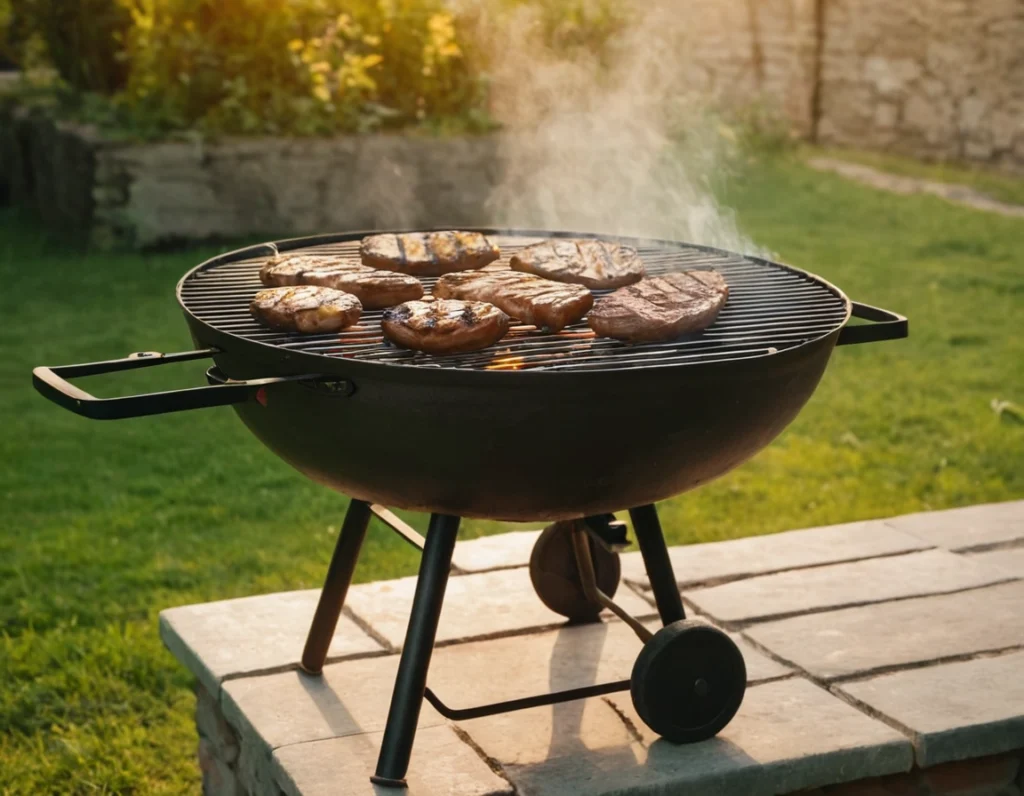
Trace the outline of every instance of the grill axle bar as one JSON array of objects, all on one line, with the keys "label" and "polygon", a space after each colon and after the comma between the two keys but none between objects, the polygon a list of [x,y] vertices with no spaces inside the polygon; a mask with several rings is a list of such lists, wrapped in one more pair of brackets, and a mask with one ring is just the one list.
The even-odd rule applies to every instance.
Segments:
[{"label": "grill axle bar", "polygon": [[430,688],[426,688],[424,697],[441,715],[450,720],[461,721],[537,707],[545,706],[626,691],[630,690],[630,681],[626,679],[572,689],[559,691],[463,709],[451,708],[441,701]]}]

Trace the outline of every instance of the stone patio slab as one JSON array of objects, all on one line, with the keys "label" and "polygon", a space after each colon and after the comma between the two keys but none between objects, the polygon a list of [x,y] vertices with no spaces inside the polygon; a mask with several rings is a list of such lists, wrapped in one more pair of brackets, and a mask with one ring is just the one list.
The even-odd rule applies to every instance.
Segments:
[{"label": "stone patio slab", "polygon": [[[931,515],[920,537],[878,521],[681,548],[671,553],[702,620],[729,627],[747,662],[748,690],[739,714],[717,738],[680,747],[661,740],[638,719],[628,691],[452,724],[424,702],[409,777],[415,793],[619,796],[630,794],[847,794],[930,792],[964,796],[983,780],[993,795],[1017,795],[1024,721],[1024,542],[976,529],[1006,514],[1008,503],[978,515],[959,510],[960,521]],[[369,784],[383,734],[415,583],[410,579],[354,587],[322,677],[301,674],[296,667],[319,591],[294,592],[168,610],[161,615],[161,633],[169,647],[200,679],[196,716],[204,781],[213,796],[391,794]],[[427,684],[452,708],[462,709],[588,685],[628,680],[642,643],[621,620],[572,625],[546,610],[534,595],[525,563],[537,532],[519,532],[463,549],[462,567],[479,570],[451,578]],[[622,585],[621,601],[653,630],[661,625],[649,596]],[[623,556],[627,576],[637,571],[638,553]]]},{"label": "stone patio slab", "polygon": [[[924,549],[933,545],[921,539],[894,529],[880,519],[724,541],[672,547],[670,554],[676,578],[682,587],[825,564],[870,558]],[[649,584],[639,551],[622,555],[623,578],[647,588]]]},{"label": "stone patio slab", "polygon": [[[399,792],[373,785],[368,779],[374,772],[383,733],[374,733],[287,746],[276,750],[273,755],[274,778],[287,796],[385,796]],[[512,787],[488,767],[472,748],[458,737],[452,728],[442,725],[418,731],[412,756],[407,789],[400,792],[409,796],[435,796],[439,794],[456,794],[460,796],[512,796]]]},{"label": "stone patio slab", "polygon": [[438,696],[453,707],[458,708],[525,697],[537,694],[628,678],[642,644],[631,629],[622,622],[568,626],[533,634],[460,644],[437,649],[433,656],[428,683]]},{"label": "stone patio slab", "polygon": [[1024,652],[1006,654],[898,672],[836,686],[837,690],[851,696],[911,731],[918,765],[925,767],[951,761],[988,756],[1024,747],[1024,659]]},{"label": "stone patio slab", "polygon": [[956,509],[907,515],[894,518],[888,521],[894,527],[918,537],[931,544],[953,550],[962,550],[981,547],[1024,539],[1024,500],[978,505]]},{"label": "stone patio slab", "polygon": [[[221,708],[228,722],[240,733],[243,744],[254,741],[266,752],[287,745],[380,731],[384,729],[398,664],[398,655],[391,655],[368,659],[359,659],[326,666],[319,677],[307,675],[298,670],[227,681],[222,687]],[[444,719],[425,702],[417,725],[421,727],[440,725]]]},{"label": "stone patio slab", "polygon": [[515,531],[464,541],[457,543],[453,559],[454,567],[465,573],[481,572],[499,569],[528,566],[534,543],[542,531]]},{"label": "stone patio slab", "polygon": [[982,563],[989,567],[993,568],[1015,577],[1024,578],[1024,546],[1004,548],[977,553],[968,554],[971,559]]},{"label": "stone patio slab", "polygon": [[1014,577],[997,568],[989,567],[982,562],[944,550],[927,550],[908,554],[798,570],[750,578],[713,587],[688,591],[686,597],[703,612],[722,622],[748,622],[845,606],[871,603],[922,595],[959,591],[1008,580]]},{"label": "stone patio slab", "polygon": [[825,680],[865,673],[888,667],[933,661],[951,657],[1004,649],[1024,644],[1024,582],[1016,581],[955,594],[926,597],[820,613],[754,625],[745,630],[744,634],[782,658]]},{"label": "stone patio slab", "polygon": [[[693,796],[787,793],[794,790],[910,769],[913,750],[905,737],[803,679],[795,678],[750,688],[738,715],[718,737],[699,744],[678,746],[659,739],[635,716],[629,694],[616,694],[602,700],[540,708],[465,722],[459,724],[484,752],[498,761],[522,794],[687,794]],[[617,711],[633,726],[622,724]]]},{"label": "stone patio slab", "polygon": [[[547,609],[534,592],[527,569],[519,568],[451,577],[448,583],[437,638],[438,644],[553,627],[565,623],[565,618]],[[347,608],[396,650],[403,644],[416,584],[416,576],[401,579],[353,586],[348,593]],[[657,612],[649,603],[622,583],[615,599],[629,612],[639,617],[651,616]]]},{"label": "stone patio slab", "polygon": [[[628,679],[642,644],[630,628],[622,622],[569,626],[534,634],[460,644],[434,650],[428,683],[438,696],[457,709],[609,681]],[[243,739],[256,739],[258,747],[268,751],[293,744],[382,731],[385,724],[398,663],[397,654],[366,659],[348,660],[326,666],[322,677],[313,677],[296,670],[226,681],[222,687],[221,708],[229,723],[238,730]],[[784,676],[790,671],[746,644],[743,649],[750,682]],[[420,718],[420,727],[436,726],[444,720],[425,702]]]},{"label": "stone patio slab", "polygon": [[[217,694],[222,681],[228,678],[284,669],[298,665],[310,623],[320,594],[320,590],[305,590],[249,597],[171,608],[160,613],[160,635],[165,645],[200,681],[211,694]],[[381,653],[383,648],[348,618],[343,616],[339,622],[328,652],[329,659]]]}]

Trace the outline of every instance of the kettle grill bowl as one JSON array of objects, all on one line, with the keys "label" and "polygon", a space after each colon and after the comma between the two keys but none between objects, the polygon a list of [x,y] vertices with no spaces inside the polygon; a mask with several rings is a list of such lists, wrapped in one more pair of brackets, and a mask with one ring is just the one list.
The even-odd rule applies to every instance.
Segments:
[{"label": "kettle grill bowl", "polygon": [[[419,369],[386,367],[372,376],[359,376],[353,395],[330,394],[298,381],[268,387],[264,399],[234,405],[241,420],[266,446],[311,479],[355,498],[392,507],[458,516],[517,521],[546,521],[594,515],[662,500],[712,480],[744,462],[768,445],[794,418],[812,394],[826,366],[838,332],[776,355],[737,363],[711,363],[669,368],[548,374],[547,378],[515,378],[532,374],[488,374],[486,379],[422,379]],[[214,356],[223,373],[251,372],[254,368],[224,353]]]}]

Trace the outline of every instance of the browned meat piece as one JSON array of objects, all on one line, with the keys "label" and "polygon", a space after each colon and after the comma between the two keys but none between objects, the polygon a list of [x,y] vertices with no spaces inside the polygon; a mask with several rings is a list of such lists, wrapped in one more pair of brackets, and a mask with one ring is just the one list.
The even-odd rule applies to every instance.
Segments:
[{"label": "browned meat piece", "polygon": [[250,305],[250,312],[256,320],[271,328],[304,333],[328,333],[338,331],[356,323],[360,318],[362,307],[358,299],[353,295],[329,288],[305,285],[268,288],[257,292]]},{"label": "browned meat piece", "polygon": [[268,261],[260,271],[260,280],[267,285],[278,286],[307,284],[328,287],[355,295],[360,301],[364,309],[380,309],[420,298],[424,293],[422,284],[414,277],[389,271],[376,270],[337,256],[321,255],[286,255]]},{"label": "browned meat piece", "polygon": [[385,336],[397,345],[437,355],[475,351],[494,344],[509,331],[509,317],[489,303],[439,299],[431,301],[411,301],[384,311],[382,327]]},{"label": "browned meat piece", "polygon": [[377,234],[362,239],[360,251],[362,263],[367,266],[419,276],[439,276],[447,273],[480,268],[498,259],[500,255],[499,248],[483,235],[476,232],[441,231],[427,233]]},{"label": "browned meat piece", "polygon": [[505,270],[487,270],[451,274],[441,277],[431,292],[438,297],[490,302],[511,316],[525,323],[547,328],[555,332],[581,319],[593,305],[593,297],[589,290],[581,286],[563,284],[528,274]]},{"label": "browned meat piece", "polygon": [[636,250],[613,242],[593,239],[553,239],[526,247],[512,257],[510,263],[513,270],[531,273],[552,280],[583,285],[592,289],[613,289],[641,281],[645,273],[643,264]]},{"label": "browned meat piece", "polygon": [[588,318],[588,323],[596,334],[632,342],[647,342],[669,340],[684,334],[700,331],[711,325],[727,301],[729,290],[724,278],[715,271],[688,271],[648,278],[636,284],[622,288],[597,301]]}]

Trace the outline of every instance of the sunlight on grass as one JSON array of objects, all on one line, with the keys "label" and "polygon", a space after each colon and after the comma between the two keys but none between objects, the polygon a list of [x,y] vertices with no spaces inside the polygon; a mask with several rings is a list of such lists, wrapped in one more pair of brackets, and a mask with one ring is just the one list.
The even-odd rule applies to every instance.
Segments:
[{"label": "sunlight on grass", "polygon": [[1010,204],[1024,205],[1024,177],[1017,177],[980,165],[969,165],[961,163],[928,163],[904,157],[882,153],[840,148],[805,147],[807,156],[826,156],[861,164],[883,171],[899,175],[940,182],[963,184],[988,195],[992,198]]}]

